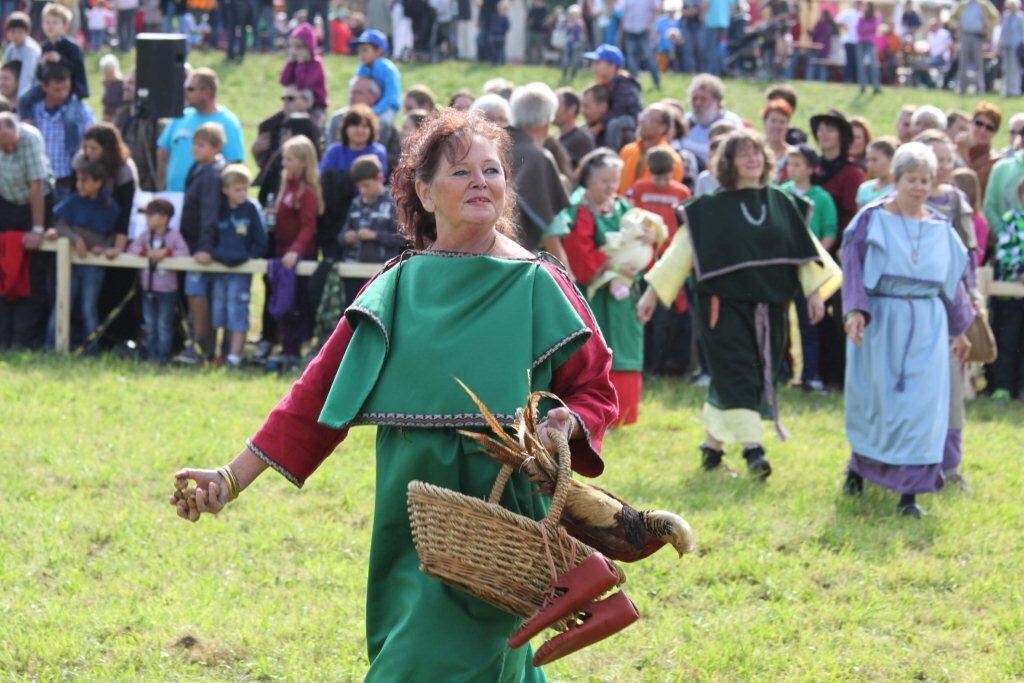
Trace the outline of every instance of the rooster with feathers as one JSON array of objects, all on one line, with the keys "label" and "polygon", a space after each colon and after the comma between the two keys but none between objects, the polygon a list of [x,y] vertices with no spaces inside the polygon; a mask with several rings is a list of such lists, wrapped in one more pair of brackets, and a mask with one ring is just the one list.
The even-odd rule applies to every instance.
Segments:
[{"label": "rooster with feathers", "polygon": [[[603,489],[571,478],[561,522],[569,534],[613,560],[632,562],[645,558],[666,545],[671,545],[680,556],[693,551],[695,547],[693,532],[686,521],[674,513],[658,510],[636,510],[622,499]],[[477,406],[490,428],[492,435],[463,431],[459,432],[480,444],[487,455],[497,462],[519,469],[548,496],[553,495],[558,469],[557,463],[547,446],[547,437],[538,433],[537,416],[538,405],[545,398],[561,403],[559,397],[547,392],[535,392],[529,396],[525,407],[518,410],[514,436],[509,434],[474,393],[460,381],[461,385]]]}]

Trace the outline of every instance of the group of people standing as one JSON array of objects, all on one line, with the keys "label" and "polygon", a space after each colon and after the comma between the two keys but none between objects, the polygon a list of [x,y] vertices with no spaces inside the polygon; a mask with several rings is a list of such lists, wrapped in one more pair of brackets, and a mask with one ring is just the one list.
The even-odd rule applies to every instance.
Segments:
[{"label": "group of people standing", "polygon": [[[893,190],[842,218],[841,270],[810,224],[818,203],[773,183],[789,164],[778,165],[764,137],[742,124],[714,130],[724,116],[698,116],[693,125],[709,127],[703,178],[718,189],[683,203],[670,201],[679,153],[670,143],[645,146],[630,198],[622,192],[625,149],[594,148],[576,161],[575,183],[558,192],[563,175],[549,147],[550,125],[570,98],[536,82],[513,90],[503,108],[491,100],[471,112],[446,107],[427,117],[406,139],[390,184],[400,227],[413,248],[388,262],[354,300],[314,361],[231,463],[218,469],[181,469],[177,479],[196,483],[195,498],[172,497],[178,516],[193,521],[221,511],[269,467],[300,487],[357,425],[376,425],[378,474],[367,600],[368,680],[394,680],[424,669],[444,677],[455,670],[494,680],[544,680],[530,661],[530,650],[505,647],[517,620],[421,573],[405,507],[406,484],[416,478],[482,498],[490,492],[499,468],[464,431],[488,428],[469,397],[452,378],[466,382],[506,427],[529,391],[551,390],[563,403],[543,405],[543,446],[553,450],[547,430],[559,431],[570,444],[572,469],[588,477],[602,473],[601,442],[608,429],[635,420],[643,353],[643,325],[658,307],[675,307],[683,287],[710,374],[701,462],[708,471],[721,467],[725,444],[739,442],[751,475],[762,480],[771,475],[762,420],[772,420],[783,437],[776,389],[786,357],[788,303],[802,296],[810,325],[823,320],[827,303],[843,288],[839,313],[848,338],[846,368],[847,432],[852,448],[845,490],[857,495],[865,479],[900,492],[898,514],[919,517],[916,495],[942,487],[951,414],[943,397],[951,393],[953,361],[963,361],[970,346],[963,334],[976,313],[969,294],[969,249],[946,216],[929,208],[942,163],[932,144],[923,140],[899,145],[888,167]],[[816,187],[848,172],[852,127],[839,112],[829,112],[811,122],[822,153]],[[513,473],[501,501],[504,507],[539,520],[548,506],[522,473]],[[678,220],[672,237],[650,214],[633,221],[631,206],[656,196]],[[650,107],[640,122],[639,142],[673,134]],[[564,255],[564,264],[536,252],[541,244]],[[802,152],[787,156],[799,181]],[[826,192],[838,206],[846,199],[836,188]],[[545,227],[531,232],[519,229],[528,222]],[[721,86],[705,79],[697,88]],[[445,639],[433,638],[443,623]]]}]

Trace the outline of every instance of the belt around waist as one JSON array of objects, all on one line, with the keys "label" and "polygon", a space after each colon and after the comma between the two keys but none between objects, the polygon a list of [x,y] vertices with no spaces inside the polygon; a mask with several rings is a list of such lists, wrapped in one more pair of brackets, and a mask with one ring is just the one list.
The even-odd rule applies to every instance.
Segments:
[{"label": "belt around waist", "polygon": [[937,298],[938,294],[924,295],[903,295],[880,293],[869,293],[867,296],[877,298],[885,298],[908,301],[917,300],[928,300]]}]

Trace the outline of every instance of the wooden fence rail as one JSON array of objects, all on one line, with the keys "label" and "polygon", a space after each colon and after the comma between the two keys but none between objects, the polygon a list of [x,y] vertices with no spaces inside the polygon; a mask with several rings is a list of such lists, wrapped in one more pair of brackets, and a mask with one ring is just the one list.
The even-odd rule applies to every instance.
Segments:
[{"label": "wooden fence rail", "polygon": [[[121,254],[110,260],[106,256],[89,254],[82,259],[75,254],[69,239],[61,238],[54,241],[45,241],[40,251],[56,253],[56,305],[55,349],[62,353],[68,353],[70,346],[71,289],[71,265],[85,265],[113,268],[144,269],[149,267],[149,260],[144,257],[126,254]],[[268,261],[263,259],[252,259],[236,267],[229,267],[215,263],[208,265],[199,264],[191,257],[168,257],[160,261],[160,269],[175,271],[215,273],[256,274],[266,274]],[[371,277],[379,271],[383,264],[361,263],[341,263],[336,266],[342,277],[363,279]],[[308,260],[297,263],[296,271],[299,276],[312,275],[320,263],[316,261]]]},{"label": "wooden fence rail", "polygon": [[[56,324],[55,347],[58,352],[67,353],[70,347],[70,327],[71,299],[70,295],[71,269],[72,264],[119,268],[142,269],[150,267],[148,258],[123,253],[112,260],[100,255],[89,254],[84,259],[76,256],[67,237],[58,240],[45,242],[41,250],[56,253]],[[202,265],[190,257],[168,257],[159,262],[162,269],[174,271],[217,273],[266,274],[268,260],[252,259],[236,267],[229,267],[219,264]],[[978,282],[980,290],[985,297],[997,296],[1015,298],[1024,298],[1024,283],[1015,283],[994,281],[991,267],[985,267],[978,270]],[[383,264],[342,263],[337,265],[341,277],[369,279],[380,270]],[[307,260],[298,262],[296,269],[297,275],[306,276],[313,274],[320,262]]]}]

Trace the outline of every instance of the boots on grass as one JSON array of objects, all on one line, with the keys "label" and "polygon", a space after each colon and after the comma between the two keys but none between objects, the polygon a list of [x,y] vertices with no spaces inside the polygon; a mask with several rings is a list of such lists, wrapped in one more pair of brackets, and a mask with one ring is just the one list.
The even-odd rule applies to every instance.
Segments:
[{"label": "boots on grass", "polygon": [[743,457],[747,463],[748,470],[753,477],[762,481],[766,479],[771,475],[772,471],[771,465],[765,456],[765,451],[763,447],[759,446],[747,448],[743,451]]}]

